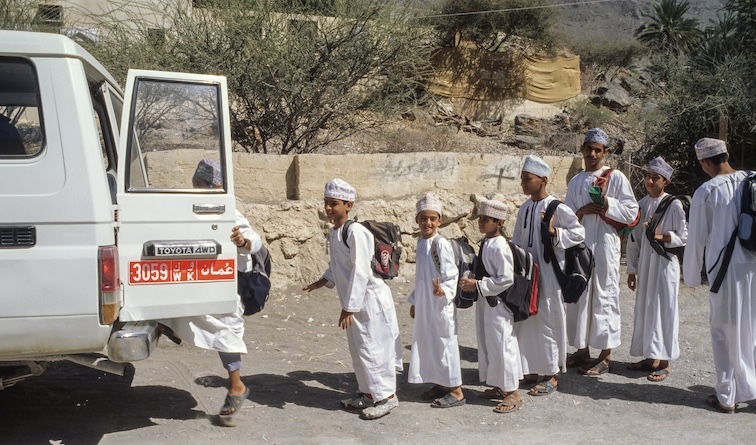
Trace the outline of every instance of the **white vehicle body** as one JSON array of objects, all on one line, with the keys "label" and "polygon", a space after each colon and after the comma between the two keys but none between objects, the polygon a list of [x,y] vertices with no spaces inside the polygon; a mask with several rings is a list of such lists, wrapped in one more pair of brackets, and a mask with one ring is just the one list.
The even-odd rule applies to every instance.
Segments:
[{"label": "white vehicle body", "polygon": [[[0,358],[0,365],[26,365],[35,373],[41,372],[49,361],[67,359],[85,364],[100,362],[85,354],[105,354],[115,363],[146,358],[154,346],[158,319],[231,312],[236,308],[236,251],[229,238],[235,219],[227,90],[224,77],[130,70],[124,91],[98,62],[71,39],[55,34],[0,31],[0,118],[16,128],[0,127]],[[193,189],[191,168],[179,168],[173,155],[177,150],[196,152],[194,164],[205,157],[221,164],[223,187],[218,189]],[[166,127],[180,128],[179,137],[169,137]],[[17,381],[0,376],[0,389]]]}]

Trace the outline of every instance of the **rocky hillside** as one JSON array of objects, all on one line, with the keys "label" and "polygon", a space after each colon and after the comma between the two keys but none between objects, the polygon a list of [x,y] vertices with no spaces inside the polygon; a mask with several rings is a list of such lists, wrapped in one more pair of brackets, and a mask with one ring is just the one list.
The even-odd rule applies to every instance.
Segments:
[{"label": "rocky hillside", "polygon": [[[590,3],[583,5],[576,5],[566,6],[562,8],[563,13],[561,27],[569,36],[579,39],[583,38],[613,40],[632,37],[634,30],[646,21],[641,14],[650,12],[656,2],[652,0],[620,0],[618,1],[607,1],[603,3]],[[689,0],[690,5],[689,16],[697,18],[701,23],[706,24],[726,4],[727,0]]]},{"label": "rocky hillside", "polygon": [[[561,8],[562,17],[560,27],[568,36],[578,39],[619,40],[632,37],[634,30],[644,21],[642,14],[651,10],[657,0],[607,0],[598,4],[593,0],[553,0],[553,4],[570,4]],[[688,0],[690,4],[689,15],[696,18],[703,23],[707,23],[726,4],[727,0]],[[443,4],[445,0],[424,0],[417,2],[431,8]],[[507,2],[502,1],[502,8],[506,8]]]}]

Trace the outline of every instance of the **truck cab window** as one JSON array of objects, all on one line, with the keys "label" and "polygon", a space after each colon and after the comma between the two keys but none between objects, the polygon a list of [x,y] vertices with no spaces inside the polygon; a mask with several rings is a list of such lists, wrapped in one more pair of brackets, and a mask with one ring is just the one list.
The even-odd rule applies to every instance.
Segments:
[{"label": "truck cab window", "polygon": [[0,158],[18,158],[31,157],[40,153],[43,147],[44,135],[40,116],[39,99],[35,69],[28,60],[17,58],[0,57]]}]

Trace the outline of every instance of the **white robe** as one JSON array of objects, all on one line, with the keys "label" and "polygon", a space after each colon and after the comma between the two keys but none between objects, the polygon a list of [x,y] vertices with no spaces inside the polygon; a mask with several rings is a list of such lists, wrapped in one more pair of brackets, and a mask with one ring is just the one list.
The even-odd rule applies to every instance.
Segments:
[{"label": "white robe", "polygon": [[[544,262],[544,248],[541,237],[541,224],[544,212],[554,197],[549,196],[537,202],[530,199],[521,206],[518,212],[513,235],[513,242],[532,254],[535,261],[539,268],[539,303],[538,314],[520,322],[513,323],[520,350],[523,374],[554,375],[561,369],[566,370],[567,337],[565,311],[561,289],[551,263]],[[572,210],[562,203],[556,210],[551,222],[557,233],[550,241],[558,260],[560,269],[564,270],[564,250],[577,245],[584,241],[585,231]]]},{"label": "white robe", "polygon": [[[586,294],[576,303],[566,305],[568,342],[579,350],[589,347],[601,349],[613,349],[620,345],[620,315],[619,292],[620,239],[615,229],[601,219],[599,215],[584,215],[581,222],[585,229],[585,244],[593,251],[595,266]],[[605,199],[608,205],[605,215],[613,220],[629,224],[634,221],[638,211],[638,205],[629,182],[621,171],[615,169],[607,181]],[[575,212],[592,201],[587,191],[607,167],[603,167],[595,172],[580,172],[569,181],[565,203]]]},{"label": "white robe", "polygon": [[[715,390],[720,404],[733,407],[736,403],[756,399],[756,255],[744,248],[736,241],[728,269],[718,293],[710,293],[710,328],[716,376]],[[705,262],[708,272],[709,284],[713,283],[719,270],[718,257],[726,245],[736,225],[741,197],[739,186],[746,173],[741,171],[730,174],[716,176],[699,187],[694,194],[691,202],[688,241],[684,258],[683,273],[685,283],[691,286],[701,285],[700,272]]]},{"label": "white robe", "polygon": [[[186,342],[200,348],[229,353],[248,353],[244,340],[244,330],[243,307],[240,297],[237,302],[236,312],[226,314],[204,315],[161,320],[161,323],[171,328],[177,336]],[[237,210],[235,224],[240,227],[240,232],[246,239],[250,240],[251,249],[237,248],[237,270],[244,271],[251,269],[251,261],[250,254],[258,251],[262,245],[261,237],[252,228],[248,220]]]},{"label": "white robe", "polygon": [[512,286],[514,279],[513,256],[505,238],[498,236],[485,239],[480,258],[490,276],[478,280],[477,285],[479,296],[476,309],[478,341],[478,359],[480,380],[507,392],[516,390],[519,386],[519,381],[523,378],[518,344],[513,328],[513,313],[500,299],[496,306],[492,307],[487,303],[486,296],[495,296]]},{"label": "white robe", "polygon": [[365,393],[371,394],[374,400],[383,400],[396,392],[396,371],[403,369],[399,331],[392,294],[387,284],[372,271],[371,262],[374,250],[374,236],[363,226],[356,223],[349,226],[347,237],[348,248],[342,240],[342,227],[334,228],[329,233],[330,258],[329,267],[323,276],[328,282],[327,286],[337,288],[343,310],[353,313],[353,324],[346,331],[359,391]]},{"label": "white robe", "polygon": [[[680,265],[676,255],[668,254],[672,260],[666,259],[654,251],[646,236],[644,224],[650,221],[659,204],[668,194],[664,193],[656,199],[646,196],[639,201],[642,214],[642,219],[628,238],[626,254],[628,274],[636,274],[636,300],[634,318],[634,327],[630,351],[631,356],[660,360],[676,360],[680,355],[678,339],[679,324],[678,297],[680,274]],[[673,200],[658,223],[656,234],[670,235],[671,242],[663,245],[668,248],[685,246],[688,234],[684,210],[679,200]]]},{"label": "white robe", "polygon": [[[462,385],[460,357],[458,342],[456,309],[454,305],[454,298],[457,290],[458,272],[450,242],[438,234],[430,239],[420,238],[417,245],[415,287],[407,301],[414,306],[414,315],[413,337],[408,379],[409,383],[432,383],[447,387],[456,387]],[[432,280],[439,278],[445,296],[436,296],[433,292]],[[440,266],[440,272],[431,254],[432,241],[438,239],[437,249]]]}]

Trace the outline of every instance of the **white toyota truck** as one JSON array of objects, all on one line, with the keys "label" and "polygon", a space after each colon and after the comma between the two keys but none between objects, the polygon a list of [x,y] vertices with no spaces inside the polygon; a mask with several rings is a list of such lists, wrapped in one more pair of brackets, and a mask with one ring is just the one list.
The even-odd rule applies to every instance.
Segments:
[{"label": "white toyota truck", "polygon": [[[130,71],[124,91],[94,57],[73,41],[61,35],[0,30],[0,390],[44,371],[51,362],[63,360],[122,374],[125,363],[147,358],[156,346],[160,319],[231,312],[236,308],[236,251],[229,238],[235,219],[227,89],[225,77],[148,71]],[[202,158],[220,162],[224,187],[214,189],[193,189],[193,170]]]}]

